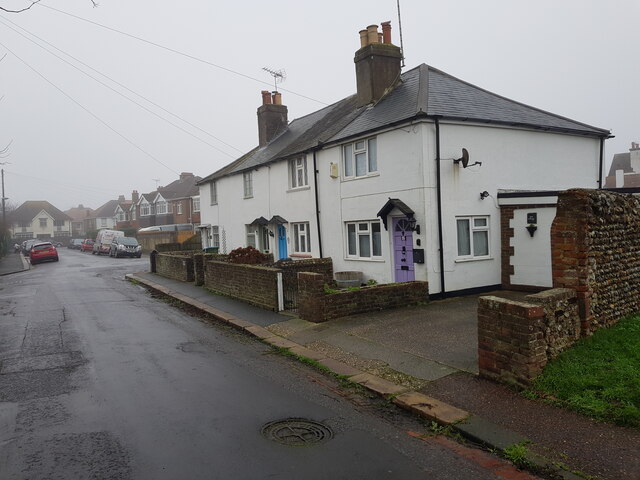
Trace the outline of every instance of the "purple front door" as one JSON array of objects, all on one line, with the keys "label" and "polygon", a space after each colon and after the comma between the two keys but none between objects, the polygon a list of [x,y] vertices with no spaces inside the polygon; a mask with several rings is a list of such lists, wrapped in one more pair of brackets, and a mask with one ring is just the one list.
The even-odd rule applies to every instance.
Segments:
[{"label": "purple front door", "polygon": [[393,218],[393,244],[394,256],[395,282],[403,282],[415,280],[413,257],[413,248],[412,231],[408,231],[409,223],[406,218]]}]

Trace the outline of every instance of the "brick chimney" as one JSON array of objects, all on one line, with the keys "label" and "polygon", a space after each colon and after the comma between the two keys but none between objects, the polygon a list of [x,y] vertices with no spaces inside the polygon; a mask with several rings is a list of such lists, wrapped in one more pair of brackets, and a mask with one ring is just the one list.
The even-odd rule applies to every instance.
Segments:
[{"label": "brick chimney", "polygon": [[379,101],[389,89],[394,87],[400,80],[402,54],[400,48],[391,43],[391,22],[382,22],[382,33],[378,32],[378,25],[371,25],[359,32],[361,47],[355,54],[354,60],[356,68],[357,92],[357,106],[364,106]]},{"label": "brick chimney", "polygon": [[184,172],[180,173],[179,181],[181,182],[185,180],[185,179],[194,177],[194,174],[190,172]]},{"label": "brick chimney", "polygon": [[137,190],[133,190],[132,193],[131,197],[132,199],[132,203],[137,204],[139,200],[139,194]]},{"label": "brick chimney", "polygon": [[281,104],[281,94],[277,92],[261,91],[263,104],[257,110],[258,122],[259,144],[260,148],[268,143],[279,133],[287,127],[288,123],[288,110],[286,106]]},{"label": "brick chimney", "polygon": [[119,195],[118,200],[118,202],[125,202],[125,196],[123,195]]}]

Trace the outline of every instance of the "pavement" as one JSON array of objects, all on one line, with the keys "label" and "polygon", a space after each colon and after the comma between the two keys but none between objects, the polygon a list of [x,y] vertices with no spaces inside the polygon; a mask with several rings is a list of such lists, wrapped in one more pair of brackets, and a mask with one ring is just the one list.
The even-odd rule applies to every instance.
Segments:
[{"label": "pavement", "polygon": [[[219,322],[233,326],[275,347],[283,348],[301,358],[311,359],[330,371],[363,387],[403,408],[487,448],[500,452],[516,444],[526,445],[528,462],[536,473],[559,479],[597,478],[623,480],[640,480],[640,430],[609,425],[523,396],[508,387],[477,377],[477,336],[476,319],[477,295],[430,302],[424,305],[350,316],[318,324],[305,321],[292,314],[271,312],[228,297],[213,294],[204,288],[145,272],[139,272],[126,277],[159,293],[173,298]],[[28,269],[29,265],[16,254],[0,259],[0,275]],[[510,292],[491,293],[518,298],[523,294]]]}]

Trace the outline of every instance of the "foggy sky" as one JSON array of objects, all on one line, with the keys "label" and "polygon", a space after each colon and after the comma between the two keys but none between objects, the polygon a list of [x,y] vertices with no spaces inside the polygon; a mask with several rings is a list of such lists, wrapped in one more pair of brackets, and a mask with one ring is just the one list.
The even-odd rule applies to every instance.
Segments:
[{"label": "foggy sky", "polygon": [[[183,2],[160,0],[102,0],[96,9],[89,0],[46,0],[19,15],[0,13],[0,70],[0,148],[11,142],[9,156],[4,159],[6,197],[16,205],[28,200],[47,200],[63,211],[80,204],[94,208],[119,195],[131,196],[131,191],[147,192],[176,180],[181,171],[205,177],[257,145],[256,109],[261,103],[261,89],[273,90],[273,79],[262,67],[286,71],[286,79],[279,87],[291,121],[355,93],[354,53],[359,47],[359,29],[391,19],[393,44],[400,45],[396,0],[229,2],[198,0]],[[512,0],[458,1],[401,0],[403,44],[407,71],[423,62],[499,95],[591,125],[612,130],[614,137],[605,143],[607,168],[614,153],[627,152],[631,142],[640,140],[636,117],[640,111],[638,44],[634,31],[640,14],[640,2],[633,0],[600,1],[590,0],[543,0],[516,3]],[[16,8],[29,4],[23,0],[0,0],[0,6]],[[67,64],[41,47],[66,60]]]}]

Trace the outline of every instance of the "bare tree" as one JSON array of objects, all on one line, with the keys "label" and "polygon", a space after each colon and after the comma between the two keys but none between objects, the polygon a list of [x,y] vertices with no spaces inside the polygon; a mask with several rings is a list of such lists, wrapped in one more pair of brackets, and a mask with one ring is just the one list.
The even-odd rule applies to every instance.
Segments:
[{"label": "bare tree", "polygon": [[[20,13],[30,9],[36,4],[40,2],[42,0],[32,0],[29,5],[21,9],[11,9],[4,7],[0,6],[0,11],[2,11],[10,13]],[[94,7],[95,7],[99,6],[96,0],[90,0]]]}]

